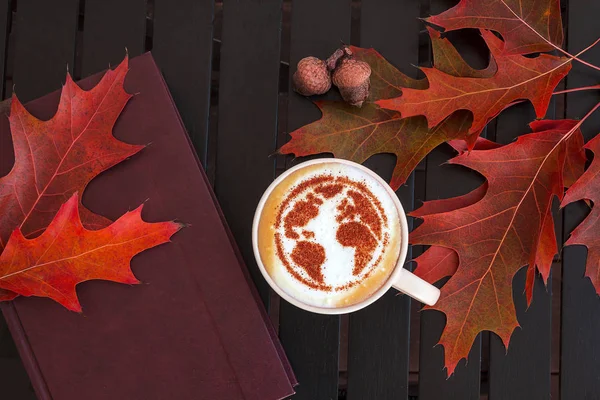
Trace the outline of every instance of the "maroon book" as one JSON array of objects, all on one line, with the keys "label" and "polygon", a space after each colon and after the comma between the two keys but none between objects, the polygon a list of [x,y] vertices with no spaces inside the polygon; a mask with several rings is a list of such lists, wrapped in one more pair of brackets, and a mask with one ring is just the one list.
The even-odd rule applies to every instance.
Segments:
[{"label": "maroon book", "polygon": [[[278,399],[291,395],[296,381],[249,278],[205,175],[192,147],[160,71],[149,53],[132,60],[124,88],[130,93],[139,93],[130,100],[116,124],[113,135],[130,144],[152,144],[136,155],[94,179],[84,193],[83,202],[92,211],[113,219],[145,202],[143,218],[148,221],[178,220],[191,225],[174,236],[171,243],[144,252],[132,259],[132,269],[143,284],[130,286],[101,281],[82,283],[77,290],[84,310],[82,315],[68,311],[48,298],[21,298],[4,304],[2,309],[38,397],[57,400],[157,399],[254,399],[261,400]],[[0,119],[0,174],[8,173],[14,161],[8,119],[3,115]],[[29,103],[26,107],[38,118],[47,119],[54,114],[60,96],[57,92]],[[79,83],[88,90],[100,80],[101,73]]]}]

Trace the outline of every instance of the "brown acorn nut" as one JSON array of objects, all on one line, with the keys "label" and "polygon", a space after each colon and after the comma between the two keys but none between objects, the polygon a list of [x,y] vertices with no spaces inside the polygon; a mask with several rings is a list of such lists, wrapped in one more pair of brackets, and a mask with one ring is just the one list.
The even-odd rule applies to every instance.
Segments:
[{"label": "brown acorn nut", "polygon": [[363,103],[369,97],[371,69],[368,63],[353,59],[343,59],[333,73],[333,84],[337,86],[344,100],[348,103],[354,106],[361,107]]},{"label": "brown acorn nut", "polygon": [[300,94],[306,96],[325,94],[331,87],[331,76],[325,62],[315,57],[307,57],[300,60],[298,64],[297,69],[293,76],[293,88]]}]

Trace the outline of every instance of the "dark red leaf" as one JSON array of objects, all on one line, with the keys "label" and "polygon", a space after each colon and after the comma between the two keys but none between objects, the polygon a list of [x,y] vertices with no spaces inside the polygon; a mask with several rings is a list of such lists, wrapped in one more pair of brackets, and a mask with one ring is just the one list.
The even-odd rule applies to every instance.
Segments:
[{"label": "dark red leaf", "polygon": [[440,14],[426,19],[430,23],[440,26],[449,31],[464,28],[481,28],[495,31],[501,34],[506,43],[506,47],[504,51],[508,54],[526,54],[530,53],[552,51],[556,46],[561,47],[563,39],[563,30],[562,26],[559,0],[461,0],[458,5]]},{"label": "dark red leaf", "polygon": [[[469,132],[473,136],[478,135],[490,119],[494,117],[515,100],[528,99],[533,104],[538,118],[544,118],[554,88],[571,69],[570,59],[542,54],[534,59],[518,55],[507,55],[502,53],[504,43],[487,30],[481,32],[497,65],[497,73],[491,78],[479,78],[457,77],[445,73],[435,68],[421,68],[428,78],[429,88],[425,90],[404,89],[402,96],[392,99],[376,101],[381,107],[400,112],[403,117],[426,115],[429,128],[436,126],[456,110],[470,110],[474,116]],[[475,136],[469,142],[474,142]]]}]

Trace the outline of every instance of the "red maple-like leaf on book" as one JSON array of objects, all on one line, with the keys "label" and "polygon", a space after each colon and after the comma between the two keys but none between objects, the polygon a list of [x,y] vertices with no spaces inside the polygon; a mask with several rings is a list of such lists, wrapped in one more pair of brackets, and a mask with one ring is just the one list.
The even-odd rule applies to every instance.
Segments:
[{"label": "red maple-like leaf on book", "polygon": [[[91,279],[105,279],[134,284],[135,280],[123,263],[137,252],[163,242],[156,239],[140,240],[150,227],[169,237],[179,225],[171,223],[154,225],[136,221],[129,213],[111,226],[110,220],[87,209],[75,193],[83,193],[88,183],[97,175],[140,151],[145,146],[124,143],[113,136],[112,130],[117,119],[132,95],[125,91],[123,85],[128,69],[128,56],[114,70],[108,70],[98,84],[88,91],[82,89],[67,75],[56,113],[51,119],[44,121],[29,113],[17,96],[13,95],[9,119],[16,162],[10,172],[0,179],[0,247],[1,256],[0,301],[11,300],[19,294],[50,297],[72,310],[80,310],[74,287],[77,283]],[[48,257],[58,256],[56,251],[66,254],[70,249],[47,243],[49,236],[59,240],[61,246],[72,246],[71,250],[87,248],[89,257],[75,259],[73,254],[59,261]],[[110,241],[125,237],[130,239],[129,245],[117,246],[112,242],[102,252],[88,247],[101,242],[99,235]],[[46,231],[50,226],[56,230],[58,226],[64,226],[59,234]]]},{"label": "red maple-like leaf on book", "polygon": [[118,220],[104,228],[92,231],[84,228],[79,215],[78,197],[75,193],[59,210],[53,220],[41,235],[33,239],[27,239],[18,228],[13,232],[0,258],[0,287],[23,296],[50,297],[71,311],[81,311],[75,288],[77,284],[87,281],[101,279],[127,284],[140,283],[133,274],[129,265],[131,258],[142,251],[169,241],[170,237],[182,227],[180,223],[170,222],[147,223],[141,219],[142,206],[121,216]]}]

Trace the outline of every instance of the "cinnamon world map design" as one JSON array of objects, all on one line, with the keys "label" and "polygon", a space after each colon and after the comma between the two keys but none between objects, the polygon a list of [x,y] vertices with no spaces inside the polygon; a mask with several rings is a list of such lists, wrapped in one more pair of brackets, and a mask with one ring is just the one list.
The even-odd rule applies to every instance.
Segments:
[{"label": "cinnamon world map design", "polygon": [[[287,270],[294,278],[311,288],[323,291],[337,291],[349,289],[366,279],[380,264],[389,241],[389,234],[386,230],[388,220],[380,202],[364,183],[343,177],[324,174],[309,178],[296,185],[282,201],[275,222],[276,255]],[[320,216],[319,224],[330,224],[335,230],[335,241],[344,248],[353,250],[353,262],[339,267],[346,270],[342,273],[338,273],[334,284],[328,282],[324,268],[332,263],[325,263],[335,254],[327,254],[332,248],[332,244],[322,244],[316,230],[320,229],[318,225],[310,223]]]}]

